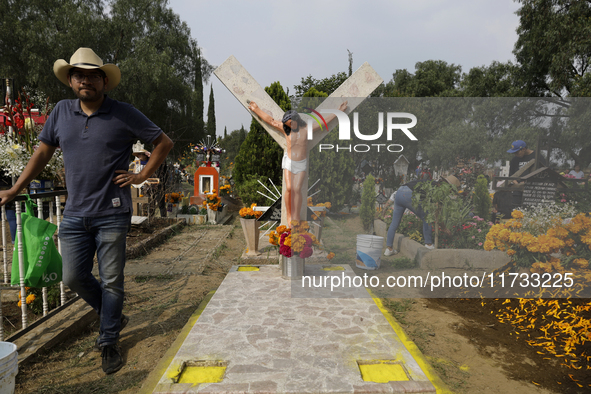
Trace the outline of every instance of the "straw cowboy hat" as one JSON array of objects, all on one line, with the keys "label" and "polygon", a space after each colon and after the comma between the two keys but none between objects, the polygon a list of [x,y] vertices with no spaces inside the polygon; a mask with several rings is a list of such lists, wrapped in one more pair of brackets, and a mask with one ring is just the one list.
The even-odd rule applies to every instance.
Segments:
[{"label": "straw cowboy hat", "polygon": [[108,84],[104,91],[109,91],[115,88],[119,83],[121,79],[121,73],[119,67],[113,64],[103,64],[102,59],[98,57],[92,49],[81,47],[71,56],[69,64],[63,58],[56,61],[53,68],[56,76],[61,82],[68,86],[70,86],[67,78],[70,68],[91,69],[100,69],[105,73],[108,79]]},{"label": "straw cowboy hat", "polygon": [[460,182],[455,176],[451,175],[444,178],[448,183],[455,186],[459,189],[461,187],[461,183]]}]

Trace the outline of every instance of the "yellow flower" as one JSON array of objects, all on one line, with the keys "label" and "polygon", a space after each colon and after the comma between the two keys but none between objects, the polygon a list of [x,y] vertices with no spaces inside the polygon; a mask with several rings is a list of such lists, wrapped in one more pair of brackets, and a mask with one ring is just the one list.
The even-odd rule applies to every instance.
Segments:
[{"label": "yellow flower", "polygon": [[588,267],[589,265],[589,264],[588,260],[581,258],[573,260],[573,264],[583,269]]},{"label": "yellow flower", "polygon": [[26,298],[26,304],[31,304],[36,298],[35,294],[29,294]]},{"label": "yellow flower", "polygon": [[518,210],[513,210],[511,214],[511,217],[515,219],[522,219],[524,216],[523,212],[522,212]]}]

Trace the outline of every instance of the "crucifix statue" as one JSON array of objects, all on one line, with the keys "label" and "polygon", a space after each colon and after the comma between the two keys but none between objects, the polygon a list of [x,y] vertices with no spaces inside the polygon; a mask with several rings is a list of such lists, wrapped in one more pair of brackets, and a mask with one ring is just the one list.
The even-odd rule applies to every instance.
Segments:
[{"label": "crucifix statue", "polygon": [[[335,114],[325,118],[327,128],[322,128],[315,125],[307,128],[307,124],[295,110],[284,112],[234,57],[230,56],[225,62],[216,69],[214,73],[261,125],[284,150],[284,156],[282,162],[283,173],[282,194],[282,224],[290,225],[292,220],[299,220],[306,217],[306,207],[304,203],[307,199],[309,165],[308,161],[309,151],[319,143],[337,123]],[[366,62],[329,96],[316,110],[327,109],[338,110],[348,114],[384,81],[367,62]],[[341,98],[339,104],[335,105],[335,98]],[[308,135],[309,128],[313,131],[312,135]]]}]

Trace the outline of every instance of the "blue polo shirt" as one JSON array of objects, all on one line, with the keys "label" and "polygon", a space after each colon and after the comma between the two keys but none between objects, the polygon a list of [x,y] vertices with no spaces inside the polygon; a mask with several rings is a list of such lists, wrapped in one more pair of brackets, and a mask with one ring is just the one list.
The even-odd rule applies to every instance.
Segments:
[{"label": "blue polo shirt", "polygon": [[58,103],[49,116],[39,137],[40,141],[52,146],[61,148],[64,159],[68,197],[64,215],[79,217],[95,217],[132,212],[130,186],[122,188],[113,182],[117,170],[128,170],[133,143],[138,139],[151,144],[163,131],[132,105],[114,100],[105,95],[105,100],[98,111],[88,117],[81,109],[79,100],[63,100]]}]

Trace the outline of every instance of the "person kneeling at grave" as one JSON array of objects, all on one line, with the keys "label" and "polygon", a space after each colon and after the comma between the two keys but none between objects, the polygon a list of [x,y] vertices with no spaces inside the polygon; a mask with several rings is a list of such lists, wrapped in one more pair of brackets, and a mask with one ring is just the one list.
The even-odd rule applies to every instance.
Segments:
[{"label": "person kneeling at grave", "polygon": [[[384,252],[384,256],[390,256],[399,253],[393,247],[394,238],[404,213],[408,209],[423,221],[423,235],[425,242],[425,247],[429,249],[434,249],[432,238],[432,226],[425,221],[426,214],[420,205],[415,208],[412,203],[412,198],[417,185],[425,182],[438,183],[429,179],[416,179],[403,185],[395,192],[391,196],[384,207],[382,217],[385,213],[388,206],[393,203],[394,204],[392,216],[392,221],[388,230],[387,237],[387,246]],[[451,175],[443,179],[443,180],[459,189],[461,185],[459,181],[455,176]]]}]

